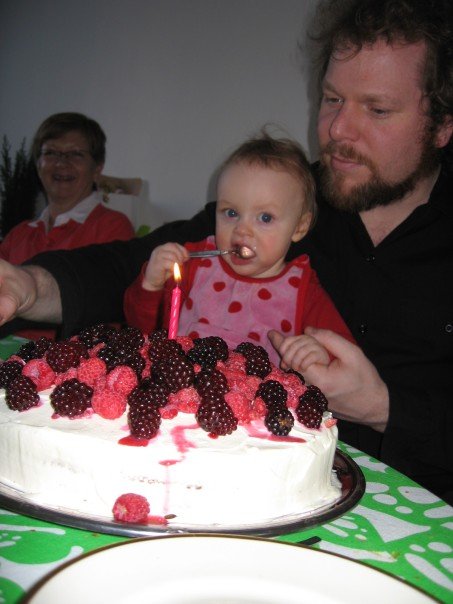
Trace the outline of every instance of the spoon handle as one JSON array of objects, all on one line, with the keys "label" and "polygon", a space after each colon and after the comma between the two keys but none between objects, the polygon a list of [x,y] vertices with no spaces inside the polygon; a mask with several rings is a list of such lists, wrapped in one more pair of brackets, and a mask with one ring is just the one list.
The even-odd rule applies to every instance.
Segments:
[{"label": "spoon handle", "polygon": [[212,250],[207,250],[190,252],[189,255],[192,258],[201,258],[217,256],[229,254],[231,250],[223,250],[216,249]]}]

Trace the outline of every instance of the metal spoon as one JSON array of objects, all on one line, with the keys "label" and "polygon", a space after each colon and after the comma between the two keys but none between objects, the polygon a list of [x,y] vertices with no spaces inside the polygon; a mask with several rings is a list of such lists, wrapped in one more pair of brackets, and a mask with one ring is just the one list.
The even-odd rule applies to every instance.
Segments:
[{"label": "metal spoon", "polygon": [[230,254],[234,254],[238,256],[243,259],[247,259],[251,258],[255,256],[255,252],[250,248],[246,246],[242,246],[228,250],[218,250],[220,249],[198,251],[190,252],[189,255],[192,258],[204,258],[209,257],[220,256]]}]

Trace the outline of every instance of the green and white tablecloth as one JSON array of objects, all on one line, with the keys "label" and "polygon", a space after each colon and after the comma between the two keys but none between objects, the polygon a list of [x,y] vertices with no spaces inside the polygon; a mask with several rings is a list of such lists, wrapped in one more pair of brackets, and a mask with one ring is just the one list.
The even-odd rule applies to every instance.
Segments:
[{"label": "green and white tablecloth", "polygon": [[[353,459],[363,471],[366,481],[366,493],[355,507],[333,521],[298,532],[276,538],[284,541],[295,542],[312,537],[320,538],[313,547],[360,561],[392,574],[425,591],[442,602],[453,604],[453,508],[400,473],[357,450],[340,443],[339,448]],[[106,535],[84,531],[42,521],[0,509],[0,604],[18,604],[22,596],[36,581],[61,564],[84,553],[112,543],[123,541],[124,537]],[[5,358],[15,350],[20,342],[10,339],[0,344],[0,356]]]}]

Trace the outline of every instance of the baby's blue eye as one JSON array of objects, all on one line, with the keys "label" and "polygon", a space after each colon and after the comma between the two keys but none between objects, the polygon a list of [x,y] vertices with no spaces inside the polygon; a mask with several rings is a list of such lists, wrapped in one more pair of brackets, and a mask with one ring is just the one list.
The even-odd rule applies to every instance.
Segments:
[{"label": "baby's blue eye", "polygon": [[224,210],[225,216],[230,217],[228,218],[233,218],[237,216],[237,212],[234,210],[230,208]]},{"label": "baby's blue eye", "polygon": [[265,223],[269,223],[271,222],[273,218],[270,214],[266,213],[262,213],[259,218],[260,220],[261,221]]}]

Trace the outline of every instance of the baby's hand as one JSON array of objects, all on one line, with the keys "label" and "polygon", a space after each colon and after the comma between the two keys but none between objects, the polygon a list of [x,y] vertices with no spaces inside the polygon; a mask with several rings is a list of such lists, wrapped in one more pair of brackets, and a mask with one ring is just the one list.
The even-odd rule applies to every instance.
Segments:
[{"label": "baby's hand", "polygon": [[281,357],[281,365],[282,369],[292,369],[301,373],[305,372],[312,364],[329,365],[330,361],[330,357],[327,349],[318,342],[314,337],[307,335],[291,336],[285,337],[278,332],[271,330],[268,335],[271,342]]},{"label": "baby's hand", "polygon": [[173,274],[174,263],[181,265],[189,259],[189,255],[186,249],[178,243],[168,243],[155,248],[152,253],[146,268],[144,277],[142,282],[142,286],[145,290],[152,291],[158,291],[162,289],[165,283]]}]

